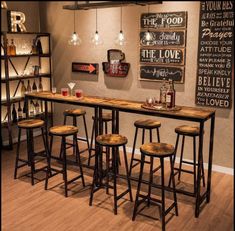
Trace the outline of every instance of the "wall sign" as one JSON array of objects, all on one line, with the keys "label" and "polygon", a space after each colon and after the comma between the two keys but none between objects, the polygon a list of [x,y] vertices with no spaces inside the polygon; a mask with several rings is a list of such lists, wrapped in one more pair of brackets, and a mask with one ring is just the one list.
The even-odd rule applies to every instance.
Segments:
[{"label": "wall sign", "polygon": [[26,28],[24,24],[26,19],[25,16],[25,14],[21,12],[15,11],[7,11],[8,23],[8,30],[12,32],[26,32]]},{"label": "wall sign", "polygon": [[155,38],[151,41],[146,41],[144,38],[144,33],[146,32],[140,32],[140,45],[145,46],[185,46],[185,31],[151,31],[152,37]]},{"label": "wall sign", "polygon": [[[165,13],[145,13],[141,15],[140,22],[141,30],[139,35],[140,41],[140,80],[160,81],[164,78],[173,80],[177,83],[184,83],[185,67],[184,69],[185,62],[186,38],[187,16],[187,12],[167,12]],[[151,34],[153,39],[150,41],[146,41],[144,36],[147,29]]]},{"label": "wall sign", "polygon": [[196,89],[196,104],[203,106],[208,106],[226,108],[231,108],[231,93],[232,79],[234,48],[234,6],[232,1],[206,1],[201,3],[200,8],[199,33],[198,56],[197,84]]},{"label": "wall sign", "polygon": [[87,63],[77,62],[73,62],[72,65],[72,72],[79,72],[84,73],[97,75],[99,70],[99,65],[96,63]]},{"label": "wall sign", "polygon": [[161,64],[174,64],[183,65],[184,63],[184,49],[175,49],[177,48],[165,49],[160,48],[158,49],[140,49],[140,62],[150,63]]},{"label": "wall sign", "polygon": [[153,28],[157,29],[164,28],[186,28],[187,15],[186,12],[167,12],[163,13],[145,13],[141,15],[141,28]]},{"label": "wall sign", "polygon": [[152,66],[148,65],[150,66],[141,66],[140,69],[140,76],[142,79],[151,80],[156,80],[160,81],[164,78],[167,80],[171,79],[178,82],[182,82],[183,81],[184,71],[184,67],[180,67],[158,66]]}]

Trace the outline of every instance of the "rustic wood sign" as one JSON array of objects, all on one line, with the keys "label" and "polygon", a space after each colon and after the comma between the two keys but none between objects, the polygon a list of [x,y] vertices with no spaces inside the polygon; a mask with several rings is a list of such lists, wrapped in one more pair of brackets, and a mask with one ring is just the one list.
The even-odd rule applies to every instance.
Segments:
[{"label": "rustic wood sign", "polygon": [[157,65],[152,66],[148,65],[150,66],[141,66],[140,69],[140,78],[146,80],[155,80],[160,81],[164,78],[167,80],[171,79],[175,82],[178,83],[182,83],[184,80],[184,67],[165,66],[155,66]]},{"label": "rustic wood sign", "polygon": [[143,13],[141,16],[141,28],[146,28],[150,29],[151,28],[157,29],[164,28],[186,28],[187,14],[187,12],[167,12],[163,13]]},{"label": "rustic wood sign", "polygon": [[144,31],[140,32],[140,45],[145,46],[185,46],[185,31],[177,31],[171,30],[173,31],[167,30],[169,31],[150,31],[151,35],[152,33],[153,40],[149,41],[146,41],[144,36],[145,32]]},{"label": "rustic wood sign", "polygon": [[184,63],[184,49],[180,49],[174,48],[164,49],[161,48],[157,49],[140,49],[140,62],[148,63],[161,64],[174,64],[183,65]]},{"label": "rustic wood sign", "polygon": [[85,63],[77,62],[73,62],[72,65],[72,72],[79,72],[91,74],[97,75],[99,70],[99,64],[95,63]]},{"label": "rustic wood sign", "polygon": [[105,62],[101,63],[103,64],[103,69],[104,73],[112,77],[126,77],[128,73],[130,65],[129,63],[120,63],[122,62],[116,63]]},{"label": "rustic wood sign", "polygon": [[226,108],[230,108],[232,99],[231,94],[232,80],[234,49],[234,4],[230,1],[207,1],[201,2],[200,9],[200,15],[198,55],[197,85],[196,88],[196,104],[203,106],[208,106]]}]

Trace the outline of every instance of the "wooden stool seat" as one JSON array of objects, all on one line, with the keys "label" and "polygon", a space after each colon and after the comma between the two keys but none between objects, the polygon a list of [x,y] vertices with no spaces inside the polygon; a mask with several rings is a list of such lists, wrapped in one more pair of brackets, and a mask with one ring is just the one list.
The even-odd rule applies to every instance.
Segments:
[{"label": "wooden stool seat", "polygon": [[43,126],[44,125],[44,121],[40,119],[26,119],[28,120],[23,120],[18,122],[18,124],[17,124],[19,128],[29,129],[34,128],[39,128]]},{"label": "wooden stool seat", "polygon": [[179,126],[175,128],[175,132],[181,135],[192,136],[198,136],[200,132],[200,131],[199,127],[195,126],[181,125],[183,126]]},{"label": "wooden stool seat", "polygon": [[82,109],[68,109],[70,110],[65,110],[64,112],[64,116],[79,116],[87,114],[86,113],[86,111]]},{"label": "wooden stool seat", "polygon": [[135,121],[134,125],[139,128],[151,129],[158,128],[162,125],[161,124],[159,121],[148,119],[142,119]]},{"label": "wooden stool seat", "polygon": [[[102,113],[102,121],[105,121],[103,122],[108,121],[106,122],[111,121],[112,121],[112,113]],[[92,117],[93,121],[95,118],[93,115]]]},{"label": "wooden stool seat", "polygon": [[144,153],[145,155],[159,157],[165,157],[173,155],[175,150],[173,145],[169,144],[163,143],[152,142],[152,143],[143,144],[140,148],[140,151]]},{"label": "wooden stool seat", "polygon": [[124,145],[128,142],[127,138],[121,135],[117,134],[105,134],[103,135],[97,136],[96,140],[100,145],[105,146],[119,146]]},{"label": "wooden stool seat", "polygon": [[74,126],[66,125],[62,125],[60,126],[56,126],[52,127],[49,129],[49,133],[52,135],[59,136],[67,136],[76,134],[78,132],[78,128]]}]

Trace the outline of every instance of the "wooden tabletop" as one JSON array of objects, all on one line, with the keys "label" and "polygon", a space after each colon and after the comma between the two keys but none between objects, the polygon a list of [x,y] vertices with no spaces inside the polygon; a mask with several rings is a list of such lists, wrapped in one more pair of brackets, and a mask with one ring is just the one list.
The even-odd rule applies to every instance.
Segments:
[{"label": "wooden tabletop", "polygon": [[141,106],[145,102],[127,100],[111,98],[94,96],[83,96],[82,98],[78,98],[75,96],[63,96],[57,93],[53,94],[50,92],[43,91],[45,92],[27,93],[26,96],[28,98],[35,98],[43,100],[48,101],[78,105],[86,106],[91,107],[99,106],[105,109],[117,109],[121,111],[133,113],[150,115],[154,115],[162,117],[173,118],[192,121],[198,121],[196,122],[208,120],[210,118],[215,114],[215,110],[204,108],[195,107],[179,106],[182,110],[174,111],[151,110],[142,108]]}]

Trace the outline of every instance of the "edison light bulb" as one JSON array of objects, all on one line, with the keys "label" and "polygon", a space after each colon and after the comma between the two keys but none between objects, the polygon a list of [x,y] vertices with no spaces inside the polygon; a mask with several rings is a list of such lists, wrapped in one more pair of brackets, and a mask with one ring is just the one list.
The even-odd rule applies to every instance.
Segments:
[{"label": "edison light bulb", "polygon": [[151,32],[150,31],[146,31],[148,32],[145,32],[144,37],[146,41],[151,41],[153,38],[153,36]]},{"label": "edison light bulb", "polygon": [[92,40],[91,40],[94,45],[99,45],[103,43],[103,42],[98,32],[99,31],[96,31],[92,38]]},{"label": "edison light bulb", "polygon": [[122,30],[121,29],[118,35],[116,41],[115,39],[116,44],[122,45],[121,46],[126,44],[126,40],[124,34]]},{"label": "edison light bulb", "polygon": [[81,44],[81,40],[77,33],[75,31],[70,37],[69,42],[68,40],[69,45],[75,45],[73,46],[80,45]]}]

